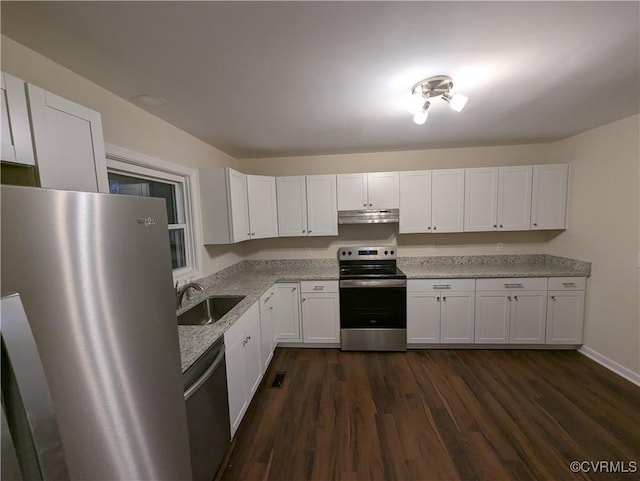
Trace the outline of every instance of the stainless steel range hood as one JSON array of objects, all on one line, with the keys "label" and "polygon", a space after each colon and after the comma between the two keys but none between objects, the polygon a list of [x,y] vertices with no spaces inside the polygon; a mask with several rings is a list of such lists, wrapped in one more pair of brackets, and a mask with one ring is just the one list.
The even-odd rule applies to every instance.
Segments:
[{"label": "stainless steel range hood", "polygon": [[399,209],[369,209],[367,210],[360,210],[338,211],[338,224],[360,224],[383,223],[399,223]]}]

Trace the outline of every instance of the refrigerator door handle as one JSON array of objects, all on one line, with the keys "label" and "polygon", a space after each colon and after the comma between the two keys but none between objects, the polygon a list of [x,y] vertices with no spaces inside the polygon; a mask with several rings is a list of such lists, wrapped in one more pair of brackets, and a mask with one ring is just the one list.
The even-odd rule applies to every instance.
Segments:
[{"label": "refrigerator door handle", "polygon": [[[12,424],[10,410],[15,409],[12,405],[20,398],[32,440],[32,448],[35,452],[40,471],[43,479],[58,479],[65,480],[70,478],[54,408],[40,356],[24,309],[19,294],[13,294],[0,299],[2,322],[1,331],[2,347],[8,357],[13,379],[18,392],[12,395],[2,390],[3,400],[12,400],[3,404],[7,411],[8,428],[11,432]],[[17,452],[21,452],[19,436],[13,437]],[[23,476],[26,469],[23,465]]]}]

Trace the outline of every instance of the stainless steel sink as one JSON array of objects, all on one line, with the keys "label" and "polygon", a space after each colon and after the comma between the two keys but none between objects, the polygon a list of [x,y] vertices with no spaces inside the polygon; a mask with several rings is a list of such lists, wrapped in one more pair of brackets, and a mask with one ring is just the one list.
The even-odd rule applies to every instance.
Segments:
[{"label": "stainless steel sink", "polygon": [[203,300],[178,316],[178,325],[205,325],[213,323],[221,318],[240,302],[245,298],[245,296],[227,295],[222,295],[218,296],[211,296]]}]

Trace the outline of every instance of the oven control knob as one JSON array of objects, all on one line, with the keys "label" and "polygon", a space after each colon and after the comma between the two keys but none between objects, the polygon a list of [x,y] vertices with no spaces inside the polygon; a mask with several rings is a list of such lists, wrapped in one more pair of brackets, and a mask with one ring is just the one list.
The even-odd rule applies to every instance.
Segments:
[{"label": "oven control knob", "polygon": [[350,252],[349,250],[348,255],[351,256],[352,254],[351,250]]},{"label": "oven control knob", "polygon": [[384,254],[387,255],[388,255],[388,251],[385,251]]},{"label": "oven control knob", "polygon": [[394,253],[393,249],[391,252],[391,255],[395,254]]},{"label": "oven control knob", "polygon": [[346,254],[345,251],[342,251],[341,254],[343,256]]}]

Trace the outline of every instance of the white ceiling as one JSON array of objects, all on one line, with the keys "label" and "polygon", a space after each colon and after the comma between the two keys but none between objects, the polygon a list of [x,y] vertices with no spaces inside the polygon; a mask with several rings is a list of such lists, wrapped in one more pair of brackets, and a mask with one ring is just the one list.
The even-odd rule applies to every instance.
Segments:
[{"label": "white ceiling", "polygon": [[[142,94],[165,97],[166,105],[143,108],[238,158],[549,142],[640,112],[640,2],[11,2],[1,1],[1,32],[128,100]],[[453,76],[456,89],[470,98],[465,110],[457,114],[439,100],[434,100],[426,125],[415,125],[405,106],[412,85],[422,78],[441,74]]]}]

